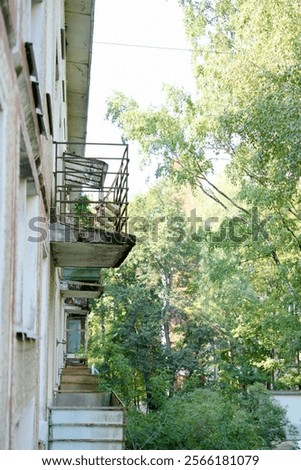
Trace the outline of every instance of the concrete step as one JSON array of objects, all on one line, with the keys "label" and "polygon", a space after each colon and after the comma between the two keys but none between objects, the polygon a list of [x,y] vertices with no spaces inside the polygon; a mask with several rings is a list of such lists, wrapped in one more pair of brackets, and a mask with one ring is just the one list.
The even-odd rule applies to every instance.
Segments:
[{"label": "concrete step", "polygon": [[71,382],[69,383],[62,383],[60,386],[60,390],[65,391],[74,391],[83,393],[90,392],[97,392],[98,390],[98,384],[89,384],[83,383]]},{"label": "concrete step", "polygon": [[60,386],[60,390],[63,391],[75,391],[85,393],[83,392],[90,391],[97,392],[98,390],[98,384],[96,383],[80,383],[74,382],[76,383],[70,382],[72,383],[67,382],[67,383],[62,382]]},{"label": "concrete step", "polygon": [[123,409],[114,409],[114,407],[78,407],[72,406],[74,407],[52,407],[51,410],[50,425],[57,425],[61,424],[66,425],[84,425],[88,423],[91,424],[120,425],[124,425],[124,413]]},{"label": "concrete step", "polygon": [[63,374],[61,379],[61,383],[65,383],[92,384],[98,384],[98,380],[99,381],[97,376],[90,375],[70,374]]},{"label": "concrete step", "polygon": [[[71,391],[56,393],[53,404],[50,408],[49,433],[49,450],[120,450],[124,448],[125,421],[124,408],[117,396],[112,392],[84,393],[76,393]],[[75,385],[67,382],[66,386]]]},{"label": "concrete step", "polygon": [[55,395],[53,402],[53,407],[57,407],[59,409],[66,408],[70,409],[75,407],[78,409],[86,408],[90,408],[109,407],[113,405],[115,407],[122,407],[122,405],[118,402],[115,403],[114,399],[114,395],[111,394],[111,392],[87,392],[65,391],[61,391]]},{"label": "concrete step", "polygon": [[123,450],[123,443],[119,442],[105,441],[95,441],[89,440],[91,441],[83,440],[79,441],[73,440],[74,441],[69,440],[65,441],[61,440],[51,441],[50,439],[49,444],[49,449],[52,450],[111,450]]},{"label": "concrete step", "polygon": [[81,424],[71,423],[72,424],[60,423],[62,424],[52,425],[51,428],[51,438],[54,440],[91,440],[89,439],[98,440],[117,440],[122,441],[123,437],[123,425],[112,424],[108,423],[93,424],[89,423],[85,424]]},{"label": "concrete step", "polygon": [[62,374],[65,375],[91,375],[90,369],[88,367],[84,366],[67,366],[62,370]]},{"label": "concrete step", "polygon": [[68,394],[92,394],[94,395],[98,393],[99,391],[100,390],[94,391],[96,390],[79,390],[81,391],[75,390],[58,390],[57,392],[57,396],[60,396]]}]

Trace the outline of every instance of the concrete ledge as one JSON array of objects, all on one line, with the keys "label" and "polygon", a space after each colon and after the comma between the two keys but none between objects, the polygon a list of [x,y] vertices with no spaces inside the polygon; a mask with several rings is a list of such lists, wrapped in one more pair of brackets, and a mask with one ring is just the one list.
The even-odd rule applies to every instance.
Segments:
[{"label": "concrete ledge", "polygon": [[50,243],[54,262],[57,267],[87,267],[104,268],[119,267],[136,243],[136,237],[132,235],[128,235],[99,229],[82,231],[60,223],[56,223],[50,225]]}]

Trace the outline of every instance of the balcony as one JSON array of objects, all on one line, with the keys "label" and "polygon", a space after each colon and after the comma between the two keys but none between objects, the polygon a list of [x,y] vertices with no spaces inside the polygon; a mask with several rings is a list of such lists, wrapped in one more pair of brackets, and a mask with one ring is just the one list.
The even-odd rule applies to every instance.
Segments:
[{"label": "balcony", "polygon": [[[56,142],[55,194],[50,231],[50,239],[55,266],[67,268],[102,268],[117,267],[121,264],[135,244],[135,237],[127,234],[128,184],[128,146],[121,144],[83,144],[74,142],[64,143]],[[85,273],[86,284],[93,284],[95,273]],[[84,278],[69,280],[81,283]]]},{"label": "balcony", "polygon": [[67,389],[61,389],[57,394],[50,409],[49,444],[49,450],[120,450],[124,449],[125,434],[125,410],[123,404],[114,392],[103,392],[93,391],[93,389],[97,389],[95,376],[91,376],[85,366],[67,366],[63,371],[62,388],[69,386]]},{"label": "balcony", "polygon": [[61,294],[63,298],[77,298],[94,299],[100,297],[103,293],[103,287],[101,281],[101,273],[99,268],[79,268],[70,267],[66,268],[62,268],[61,273],[61,279],[60,286]]}]

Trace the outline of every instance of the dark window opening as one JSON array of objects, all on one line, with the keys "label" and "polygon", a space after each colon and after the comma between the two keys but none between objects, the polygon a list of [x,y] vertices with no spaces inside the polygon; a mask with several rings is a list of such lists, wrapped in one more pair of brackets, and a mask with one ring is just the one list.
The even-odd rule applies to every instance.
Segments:
[{"label": "dark window opening", "polygon": [[47,112],[48,114],[49,131],[51,136],[53,137],[53,121],[52,112],[51,95],[48,93],[46,93]]},{"label": "dark window opening", "polygon": [[65,82],[63,79],[62,84],[62,97],[64,103],[65,101]]},{"label": "dark window opening", "polygon": [[39,129],[41,134],[46,135],[46,131],[44,123],[42,108],[42,102],[40,92],[38,77],[35,59],[33,47],[33,44],[26,42],[25,44],[26,54],[32,88],[33,95],[36,111],[38,121]]},{"label": "dark window opening", "polygon": [[61,56],[64,61],[65,57],[66,43],[65,33],[65,30],[63,29],[61,29]]}]

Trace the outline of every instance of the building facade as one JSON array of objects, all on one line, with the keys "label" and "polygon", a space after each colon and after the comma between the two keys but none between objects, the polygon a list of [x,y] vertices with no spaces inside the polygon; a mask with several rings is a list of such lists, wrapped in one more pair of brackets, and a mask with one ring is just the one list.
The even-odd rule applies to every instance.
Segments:
[{"label": "building facade", "polygon": [[[60,391],[61,372],[68,358],[76,355],[86,329],[87,298],[101,296],[100,268],[119,266],[135,243],[134,237],[125,234],[127,199],[127,149],[119,147],[121,165],[113,171],[106,188],[104,181],[107,165],[105,158],[99,159],[99,154],[86,160],[86,134],[93,26],[94,0],[0,0],[0,286],[0,351],[1,355],[0,376],[0,449],[49,449],[49,409],[56,393]],[[80,213],[82,197],[88,202],[84,208],[85,214]]]}]

